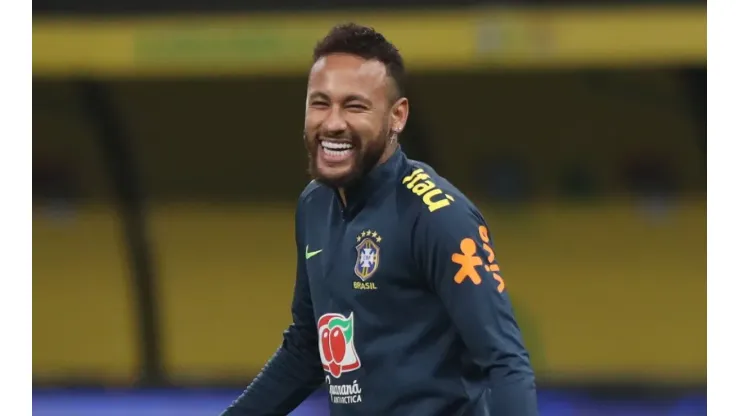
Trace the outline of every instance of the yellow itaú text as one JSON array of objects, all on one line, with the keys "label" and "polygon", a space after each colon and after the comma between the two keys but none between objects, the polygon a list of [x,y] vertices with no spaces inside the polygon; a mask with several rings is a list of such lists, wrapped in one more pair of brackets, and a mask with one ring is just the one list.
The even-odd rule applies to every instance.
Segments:
[{"label": "yellow ita\u00fa text", "polygon": [[451,202],[454,202],[454,198],[448,194],[443,194],[443,191],[438,188],[435,183],[429,180],[429,175],[420,168],[415,170],[409,175],[403,178],[402,183],[416,195],[421,197],[423,202],[428,208],[430,212],[449,206]]}]

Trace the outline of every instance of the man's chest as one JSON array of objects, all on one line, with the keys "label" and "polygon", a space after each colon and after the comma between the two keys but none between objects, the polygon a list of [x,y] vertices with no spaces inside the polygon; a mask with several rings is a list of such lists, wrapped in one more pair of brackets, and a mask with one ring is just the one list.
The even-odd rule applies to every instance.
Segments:
[{"label": "man's chest", "polygon": [[319,309],[353,308],[360,303],[367,307],[377,302],[386,302],[400,295],[404,289],[416,286],[419,282],[411,250],[411,227],[400,217],[391,215],[382,210],[361,213],[351,220],[345,220],[341,216],[328,213],[322,220],[314,222],[306,228],[306,269],[310,284],[314,305]]}]

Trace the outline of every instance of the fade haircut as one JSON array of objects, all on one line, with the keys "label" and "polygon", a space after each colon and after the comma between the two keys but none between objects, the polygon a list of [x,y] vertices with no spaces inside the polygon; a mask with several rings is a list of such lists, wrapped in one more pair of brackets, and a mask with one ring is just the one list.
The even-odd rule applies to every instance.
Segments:
[{"label": "fade haircut", "polygon": [[405,95],[404,81],[405,71],[403,60],[397,48],[381,34],[372,28],[352,23],[338,25],[332,28],[325,38],[319,41],[314,49],[313,56],[314,63],[321,58],[331,54],[344,53],[360,57],[367,60],[377,60],[384,64],[387,74],[394,82],[397,96],[391,97],[391,102]]}]

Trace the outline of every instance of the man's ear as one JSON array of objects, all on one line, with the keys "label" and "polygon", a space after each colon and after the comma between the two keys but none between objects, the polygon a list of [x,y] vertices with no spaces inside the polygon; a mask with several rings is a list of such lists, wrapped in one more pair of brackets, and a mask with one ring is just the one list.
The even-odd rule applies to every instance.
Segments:
[{"label": "man's ear", "polygon": [[409,113],[409,100],[405,97],[400,97],[393,105],[391,111],[391,130],[396,134],[400,134],[404,129],[408,119]]}]

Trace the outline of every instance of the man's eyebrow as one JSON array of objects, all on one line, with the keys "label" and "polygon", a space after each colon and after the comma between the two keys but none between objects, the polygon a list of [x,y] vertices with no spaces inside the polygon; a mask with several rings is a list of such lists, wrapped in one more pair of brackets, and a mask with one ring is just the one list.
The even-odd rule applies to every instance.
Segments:
[{"label": "man's eyebrow", "polygon": [[318,91],[314,91],[316,92],[312,92],[309,96],[309,98],[313,99],[316,98],[325,99],[323,100],[331,101],[330,100],[329,96],[325,93]]},{"label": "man's eyebrow", "polygon": [[[372,101],[366,97],[362,95],[356,94],[351,94],[343,98],[343,103],[354,101],[358,101],[363,103],[369,106],[372,105]],[[309,99],[320,99],[328,101],[332,101],[328,94],[320,91],[314,91],[309,94]]]}]

